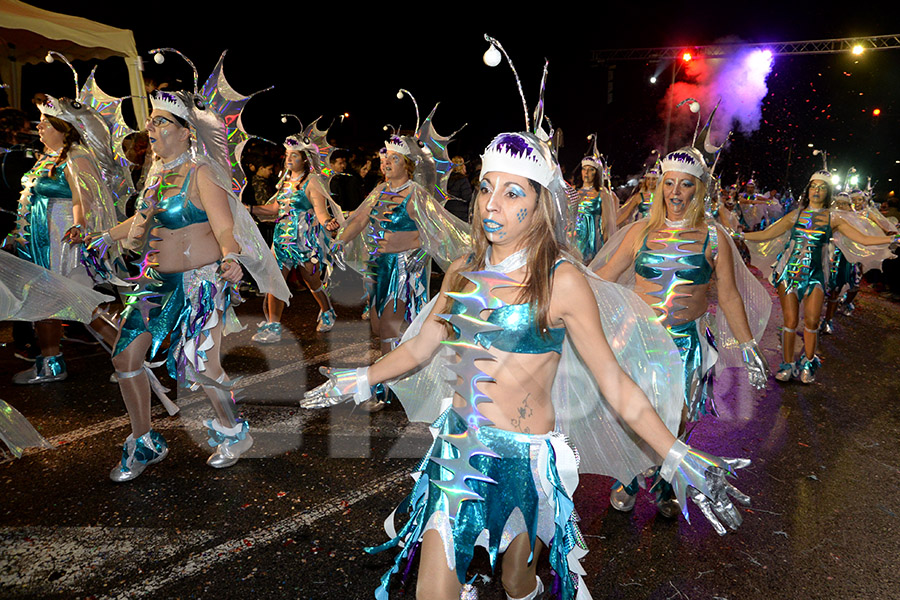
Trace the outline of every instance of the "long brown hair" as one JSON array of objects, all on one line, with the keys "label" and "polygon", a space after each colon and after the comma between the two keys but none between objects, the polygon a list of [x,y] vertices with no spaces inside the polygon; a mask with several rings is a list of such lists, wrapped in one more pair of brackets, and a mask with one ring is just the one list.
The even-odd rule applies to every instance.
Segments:
[{"label": "long brown hair", "polygon": [[[648,233],[663,228],[666,218],[666,209],[663,194],[663,187],[665,179],[665,172],[660,177],[656,188],[653,193],[653,200],[647,222],[643,227],[640,235],[635,238],[634,253],[638,251]],[[685,215],[685,220],[690,228],[699,228],[705,224],[704,200],[707,192],[707,186],[700,178],[696,178],[696,184],[695,191]]]},{"label": "long brown hair", "polygon": [[[549,310],[551,297],[553,268],[560,255],[561,249],[554,235],[556,216],[551,207],[552,203],[549,191],[536,182],[529,179],[529,183],[538,194],[537,207],[531,226],[525,234],[523,247],[527,248],[527,275],[516,301],[520,303],[530,303],[534,312],[539,331],[543,332],[550,327]],[[476,223],[472,229],[472,250],[462,270],[469,271],[484,270],[486,253],[491,244],[481,226]],[[451,292],[461,292],[469,282],[466,278],[459,274],[454,274],[449,286]],[[449,313],[452,306],[452,300],[448,297],[442,312]],[[447,322],[448,332],[452,334],[452,329]]]},{"label": "long brown hair", "polygon": [[51,168],[49,173],[50,177],[54,177],[57,167],[65,162],[73,144],[81,143],[81,137],[76,128],[67,122],[57,117],[48,115],[44,115],[45,118],[55,130],[63,134],[63,147]]}]

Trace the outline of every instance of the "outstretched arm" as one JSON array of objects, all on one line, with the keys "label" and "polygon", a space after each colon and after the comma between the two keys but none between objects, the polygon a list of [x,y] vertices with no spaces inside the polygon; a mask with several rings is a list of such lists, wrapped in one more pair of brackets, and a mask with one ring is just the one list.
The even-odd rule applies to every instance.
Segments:
[{"label": "outstretched arm", "polygon": [[634,258],[634,246],[637,236],[643,232],[643,226],[632,226],[630,231],[626,234],[622,242],[608,262],[595,271],[598,276],[608,281],[616,282],[621,275],[633,264]]},{"label": "outstretched arm", "polygon": [[582,274],[572,264],[564,263],[557,269],[554,279],[550,314],[556,314],[564,321],[568,335],[594,377],[603,395],[625,422],[661,456],[666,456],[676,439],[668,430],[639,386],[622,370],[606,340],[593,291]]},{"label": "outstretched arm", "polygon": [[446,336],[444,323],[436,316],[444,310],[445,294],[464,263],[464,259],[458,259],[452,266],[445,277],[440,294],[431,312],[426,319],[417,335],[403,343],[371,366],[357,369],[334,369],[322,367],[320,371],[328,377],[328,381],[312,390],[305,393],[301,406],[305,408],[320,408],[337,404],[352,399],[358,404],[370,397],[372,385],[394,379],[412,371],[432,359]]},{"label": "outstretched arm", "polygon": [[860,231],[840,216],[832,214],[832,226],[835,231],[839,232],[853,241],[866,246],[891,243],[895,240],[895,236],[891,235],[878,236],[872,235],[868,235]]},{"label": "outstretched arm", "polygon": [[799,209],[795,209],[762,231],[752,232],[745,232],[743,235],[744,239],[750,241],[764,241],[776,238],[791,229],[799,213]]},{"label": "outstretched arm", "polygon": [[604,397],[635,433],[648,443],[658,455],[665,457],[660,473],[663,479],[671,483],[685,518],[689,520],[686,499],[689,495],[717,532],[723,536],[726,532],[726,525],[734,530],[741,524],[741,516],[728,495],[732,496],[740,503],[749,505],[749,498],[726,481],[725,476],[750,463],[744,459],[722,459],[692,448],[674,437],[666,427],[641,389],[621,368],[606,340],[593,292],[582,274],[571,264],[560,265],[555,276],[551,304],[551,315],[558,315],[565,322],[567,333],[587,366],[592,373]]}]

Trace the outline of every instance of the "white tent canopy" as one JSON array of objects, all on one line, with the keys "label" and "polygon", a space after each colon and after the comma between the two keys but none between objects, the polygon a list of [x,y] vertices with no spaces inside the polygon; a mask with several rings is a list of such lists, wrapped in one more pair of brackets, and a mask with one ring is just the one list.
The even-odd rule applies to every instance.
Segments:
[{"label": "white tent canopy", "polygon": [[[0,0],[0,41],[7,47],[0,57],[0,77],[10,87],[7,91],[11,105],[21,109],[21,73],[23,64],[36,64],[43,61],[48,50],[55,50],[71,60],[101,59],[118,56],[123,58],[128,69],[131,94],[137,96],[145,96],[141,65],[132,31],[108,26],[83,18],[55,13],[34,7],[17,0]],[[147,116],[145,102],[134,102],[134,109],[138,123],[143,123]]]}]

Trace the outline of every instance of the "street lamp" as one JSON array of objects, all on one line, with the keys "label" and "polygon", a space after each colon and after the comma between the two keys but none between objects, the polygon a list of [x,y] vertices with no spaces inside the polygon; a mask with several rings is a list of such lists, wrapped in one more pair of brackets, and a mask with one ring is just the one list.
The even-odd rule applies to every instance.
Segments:
[{"label": "street lamp", "polygon": [[[668,154],[668,149],[670,138],[672,112],[675,100],[673,96],[668,103],[667,109],[666,126],[664,146],[664,154]],[[677,62],[673,68],[671,86],[674,86],[677,74],[684,63],[690,62],[693,58],[692,54],[688,51],[683,51],[681,58],[681,62]]]}]

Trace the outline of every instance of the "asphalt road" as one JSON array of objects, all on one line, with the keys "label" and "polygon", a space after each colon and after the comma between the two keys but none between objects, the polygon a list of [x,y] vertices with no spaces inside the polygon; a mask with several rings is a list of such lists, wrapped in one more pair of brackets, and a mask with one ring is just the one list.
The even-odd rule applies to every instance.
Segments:
[{"label": "asphalt road", "polygon": [[[257,443],[232,469],[212,470],[204,464],[209,452],[201,423],[211,412],[200,393],[178,392],[181,414],[171,418],[155,404],[154,427],[169,440],[170,455],[130,484],[113,484],[108,478],[130,428],[117,387],[107,381],[113,368],[99,347],[64,341],[70,376],[66,382],[30,387],[12,386],[10,376],[28,365],[12,356],[10,324],[0,324],[0,397],[19,409],[56,448],[28,451],[21,460],[0,454],[0,598],[370,598],[380,576],[392,563],[392,552],[369,556],[362,548],[387,541],[381,523],[411,488],[410,470],[431,442],[427,426],[408,423],[398,405],[372,415],[344,406],[309,413],[296,406],[305,389],[320,382],[319,365],[351,366],[371,362],[378,352],[360,315],[360,285],[345,274],[334,289],[339,321],[332,333],[315,333],[316,308],[309,294],[298,293],[284,320],[289,333],[280,344],[261,348],[249,340],[262,316],[261,299],[253,296],[237,310],[248,329],[225,339],[224,364],[230,375],[243,377],[243,409]],[[659,517],[648,493],[642,491],[633,514],[617,513],[608,505],[609,478],[584,475],[574,499],[590,550],[583,563],[594,599],[790,599],[841,598],[893,599],[900,597],[900,458],[899,305],[864,292],[852,317],[838,317],[838,332],[820,342],[824,365],[814,385],[771,383],[765,392],[751,392],[741,372],[727,372],[718,382],[720,416],[704,419],[696,428],[691,443],[715,454],[753,458],[736,484],[754,499],[739,531],[720,538],[692,506],[692,523]],[[777,306],[762,346],[772,365],[778,365]],[[504,599],[498,578],[476,580],[482,600]],[[394,597],[414,597],[414,570],[407,585],[394,587]],[[539,572],[547,584],[550,576],[545,559]]]}]

